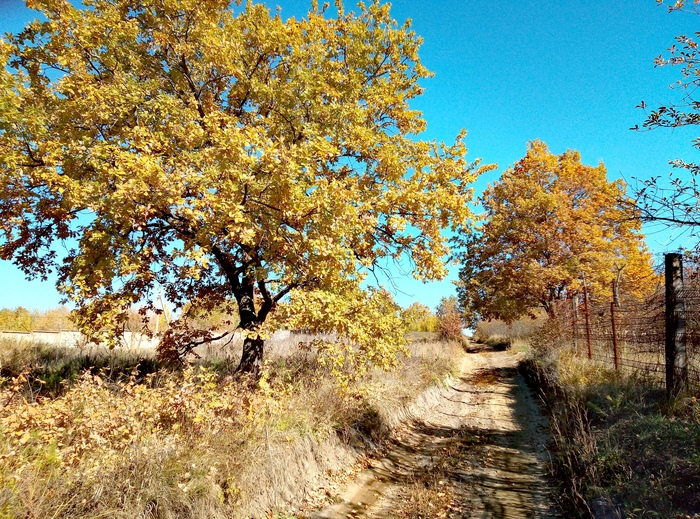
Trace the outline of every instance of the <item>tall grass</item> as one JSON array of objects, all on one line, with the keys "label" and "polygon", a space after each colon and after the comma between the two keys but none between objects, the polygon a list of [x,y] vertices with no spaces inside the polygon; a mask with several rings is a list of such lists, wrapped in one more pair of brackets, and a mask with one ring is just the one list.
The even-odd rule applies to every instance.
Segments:
[{"label": "tall grass", "polygon": [[545,329],[534,341],[534,356],[530,363],[530,370],[543,392],[550,414],[557,456],[552,466],[562,483],[561,497],[573,515],[581,517],[690,517],[700,513],[700,406],[695,395],[684,395],[671,402],[667,401],[657,381],[640,372],[616,371],[578,355],[569,348],[550,342]]},{"label": "tall grass", "polygon": [[358,454],[380,446],[405,407],[420,390],[453,372],[462,349],[456,344],[413,343],[411,353],[395,372],[373,371],[343,390],[337,388],[325,367],[316,362],[313,352],[298,347],[298,338],[269,343],[263,377],[253,391],[248,380],[233,375],[238,358],[234,345],[200,352],[202,359],[184,369],[170,370],[158,365],[150,352],[66,349],[39,345],[1,344],[0,351],[2,378],[0,394],[0,517],[72,518],[83,517],[150,517],[154,518],[203,517],[263,517],[271,510],[289,508],[302,499],[303,488],[330,471],[348,465]]},{"label": "tall grass", "polygon": [[87,370],[94,374],[100,372],[112,379],[128,376],[135,372],[141,377],[158,370],[160,366],[156,360],[153,350],[141,349],[122,349],[112,350],[99,346],[88,346],[79,348],[51,345],[39,342],[20,341],[0,338],[0,380],[15,378],[21,376],[27,380],[24,388],[29,394],[29,399],[60,394],[73,383],[77,381],[81,374]]}]

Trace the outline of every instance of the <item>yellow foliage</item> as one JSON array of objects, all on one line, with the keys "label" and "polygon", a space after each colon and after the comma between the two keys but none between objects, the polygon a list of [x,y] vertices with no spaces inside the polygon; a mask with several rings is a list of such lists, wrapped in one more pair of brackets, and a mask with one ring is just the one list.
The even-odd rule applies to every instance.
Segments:
[{"label": "yellow foliage", "polygon": [[611,297],[612,284],[620,271],[621,281],[631,293],[640,297],[653,291],[658,281],[640,229],[641,223],[631,209],[623,181],[608,181],[603,163],[595,167],[582,164],[579,152],[570,150],[560,155],[553,155],[542,141],[532,141],[524,158],[507,170],[499,181],[489,186],[480,200],[484,208],[479,232],[462,238],[461,268],[458,289],[461,305],[473,313],[472,318],[494,318],[511,321],[539,307],[551,313],[557,300],[569,298],[583,290],[584,279],[590,295],[601,299]]},{"label": "yellow foliage", "polygon": [[395,304],[390,294],[383,290],[364,290],[348,282],[342,291],[335,293],[330,291],[292,292],[290,302],[281,309],[278,318],[282,319],[295,329],[305,329],[319,336],[311,344],[318,352],[320,364],[329,366],[333,374],[344,387],[351,380],[364,375],[370,366],[376,366],[388,371],[397,365],[399,353],[407,354],[405,331],[400,315],[400,307]]},{"label": "yellow foliage", "polygon": [[[113,461],[121,458],[123,452],[138,443],[176,443],[181,434],[199,435],[204,427],[211,432],[234,424],[234,411],[241,407],[242,395],[231,383],[223,386],[216,383],[215,374],[203,369],[187,368],[180,378],[158,374],[150,375],[146,383],[137,383],[135,378],[107,386],[101,377],[87,373],[61,397],[23,404],[19,398],[15,399],[16,405],[5,405],[0,412],[0,429],[12,452],[29,449],[37,453],[55,449],[55,460],[58,465],[74,465],[80,463],[88,453],[100,451],[100,456],[92,470],[96,471]],[[12,393],[20,391],[21,379],[2,395],[8,401],[12,400]],[[160,385],[155,385],[155,378],[160,378]]]},{"label": "yellow foliage", "polygon": [[415,302],[401,312],[401,317],[408,331],[431,332],[437,331],[438,325],[438,318],[430,309],[430,308],[418,302]]},{"label": "yellow foliage", "polygon": [[[368,269],[389,258],[410,257],[418,279],[437,279],[446,274],[443,258],[449,249],[441,230],[470,221],[471,184],[485,168],[466,161],[462,132],[451,146],[415,138],[426,127],[419,111],[409,109],[409,102],[421,94],[420,79],[431,76],[417,57],[421,40],[406,23],[402,27],[390,17],[389,6],[376,1],[334,18],[316,7],[300,20],[272,15],[264,5],[251,2],[232,10],[222,0],[141,1],[136,8],[132,0],[91,0],[89,9],[79,9],[64,0],[36,0],[31,3],[48,21],[35,23],[0,46],[0,233],[0,258],[14,261],[30,275],[44,276],[52,268],[59,273],[59,288],[77,306],[76,324],[95,340],[114,343],[132,305],[142,300],[147,310],[155,310],[156,286],[163,286],[167,299],[180,308],[192,301],[223,302],[235,297],[241,328],[254,333],[289,293],[309,293],[309,304],[293,306],[315,321],[320,311],[333,318],[334,330],[365,352],[360,357],[385,363],[397,332],[374,342],[360,333],[360,322],[375,323],[386,318],[372,302],[361,313],[347,311],[363,297],[370,303],[379,296],[358,294],[359,281]],[[71,238],[77,242],[62,263],[53,255],[50,243]],[[392,318],[372,329],[393,327]],[[338,345],[341,364],[348,347]]]}]

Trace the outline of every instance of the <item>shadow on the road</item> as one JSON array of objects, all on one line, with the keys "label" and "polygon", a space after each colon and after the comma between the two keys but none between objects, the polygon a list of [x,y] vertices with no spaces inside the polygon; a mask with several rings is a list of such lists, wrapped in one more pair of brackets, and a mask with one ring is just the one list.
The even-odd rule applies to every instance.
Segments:
[{"label": "shadow on the road", "polygon": [[[537,449],[531,444],[522,445],[517,433],[463,426],[457,429],[437,427],[421,422],[415,422],[409,435],[396,445],[392,452],[379,464],[372,469],[376,478],[385,483],[390,483],[410,491],[416,488],[435,489],[450,487],[456,490],[450,508],[453,513],[447,517],[472,517],[502,519],[524,517],[558,517],[546,507],[548,497],[542,482],[542,469],[535,459]],[[518,448],[508,447],[521,443]]]},{"label": "shadow on the road", "polygon": [[[437,411],[450,417],[445,423],[461,421],[462,425],[451,427],[447,425],[415,421],[400,439],[395,439],[389,454],[371,466],[363,493],[357,494],[353,501],[337,507],[337,514],[321,515],[316,517],[363,517],[364,510],[381,496],[387,488],[398,488],[398,496],[392,495],[393,508],[368,517],[425,517],[432,509],[417,510],[423,493],[428,506],[434,506],[433,514],[442,506],[442,518],[484,518],[503,519],[560,517],[553,508],[548,493],[545,464],[546,453],[542,444],[547,440],[544,431],[536,430],[542,419],[538,404],[531,395],[517,367],[501,367],[493,369],[480,370],[459,380],[452,388],[456,392],[442,397],[452,405],[446,407],[446,411],[458,405],[469,406],[468,410],[479,416],[472,421],[468,416]],[[488,406],[493,414],[479,412],[478,406]],[[449,501],[439,502],[440,495]],[[459,400],[462,393],[467,401]]]},{"label": "shadow on the road", "polygon": [[466,353],[496,352],[500,352],[508,350],[510,347],[510,343],[504,342],[492,345],[470,341],[465,348]]}]

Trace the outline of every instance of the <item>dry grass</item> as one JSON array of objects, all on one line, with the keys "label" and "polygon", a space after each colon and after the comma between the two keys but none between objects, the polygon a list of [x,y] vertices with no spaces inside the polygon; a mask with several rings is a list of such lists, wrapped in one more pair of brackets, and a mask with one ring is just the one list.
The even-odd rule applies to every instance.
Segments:
[{"label": "dry grass", "polygon": [[490,345],[496,347],[510,348],[516,350],[526,350],[528,347],[529,339],[546,321],[546,316],[539,315],[535,318],[526,317],[509,324],[500,320],[482,321],[477,324],[474,336],[475,341]]},{"label": "dry grass", "polygon": [[88,371],[93,374],[102,373],[110,379],[116,380],[134,374],[143,377],[160,369],[153,350],[141,349],[124,349],[112,350],[98,346],[88,346],[80,348],[74,348],[12,340],[0,340],[0,382],[21,376],[26,379],[23,388],[26,398],[31,400],[51,396],[57,396],[66,390],[71,384],[76,382],[84,372]]},{"label": "dry grass", "polygon": [[530,365],[548,404],[557,454],[553,467],[559,479],[563,481],[561,494],[574,516],[633,517],[690,517],[700,513],[700,406],[693,395],[685,395],[671,402],[666,401],[657,381],[638,372],[615,370],[576,354],[570,349],[539,343],[535,349],[537,356]]},{"label": "dry grass", "polygon": [[125,517],[173,518],[264,517],[271,510],[290,509],[301,501],[303,487],[352,462],[358,454],[379,446],[403,415],[403,410],[420,390],[453,372],[462,350],[458,344],[413,343],[411,354],[395,372],[374,371],[340,391],[324,367],[316,362],[312,352],[298,348],[300,337],[269,343],[267,368],[256,390],[251,390],[249,381],[231,376],[239,358],[235,345],[200,352],[203,358],[186,370],[168,371],[157,365],[150,352],[82,351],[35,345],[0,344],[0,360],[3,378],[0,393],[0,517],[54,518]]}]

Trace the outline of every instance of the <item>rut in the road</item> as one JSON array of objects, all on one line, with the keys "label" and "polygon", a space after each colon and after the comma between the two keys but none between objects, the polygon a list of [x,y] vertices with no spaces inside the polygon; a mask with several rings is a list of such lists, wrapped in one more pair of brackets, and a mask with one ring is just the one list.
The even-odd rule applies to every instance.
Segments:
[{"label": "rut in the road", "polygon": [[386,457],[373,463],[343,495],[343,501],[313,515],[313,519],[418,517],[473,518],[545,518],[558,517],[550,498],[546,470],[547,425],[538,404],[518,371],[519,356],[509,352],[485,350],[468,355],[459,379],[440,395],[439,401],[421,410],[404,434],[396,438],[396,444]]}]

